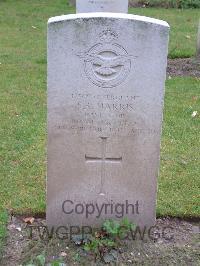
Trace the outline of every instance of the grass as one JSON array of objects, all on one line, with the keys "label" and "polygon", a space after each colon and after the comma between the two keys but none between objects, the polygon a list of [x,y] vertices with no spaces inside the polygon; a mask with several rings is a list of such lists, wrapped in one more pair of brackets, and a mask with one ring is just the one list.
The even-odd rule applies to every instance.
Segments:
[{"label": "grass", "polygon": [[167,9],[145,8],[131,8],[130,13],[152,17],[167,21],[171,28],[170,36],[169,51],[169,58],[185,58],[190,57],[195,55],[196,51],[196,42],[197,37],[198,21],[200,18],[200,9]]},{"label": "grass", "polygon": [[8,216],[6,210],[4,210],[1,206],[0,211],[0,260],[1,258],[2,248],[3,246],[4,240],[6,236],[6,225],[8,218]]},{"label": "grass", "polygon": [[[39,52],[38,57],[43,52],[44,56],[41,60],[45,60],[46,45],[45,47],[46,22],[49,17],[64,14],[76,12],[74,8],[69,8],[64,0],[57,1],[49,0],[35,0],[31,2],[27,0],[14,1],[10,0],[5,0],[0,2],[0,12],[1,32],[4,37],[1,41],[2,47],[7,47],[9,52],[10,48],[12,55],[17,48],[17,51],[16,57],[18,61],[23,50],[23,60],[25,56],[30,59],[35,56],[37,51]],[[200,18],[200,9],[168,9],[146,8],[130,8],[129,13],[154,17],[160,19],[165,20],[170,24],[171,28],[169,51],[169,58],[192,57],[195,53],[198,22]],[[4,54],[4,58],[6,59],[7,54]],[[19,44],[22,49],[18,49]],[[11,58],[11,60],[15,59],[15,56]],[[10,43],[9,40],[13,40]],[[31,27],[33,26],[37,29]]]},{"label": "grass", "polygon": [[[75,12],[67,7],[66,1],[40,0],[29,1],[25,0],[15,1],[9,0],[0,2],[0,74],[1,78],[0,89],[0,119],[1,123],[0,134],[0,161],[1,165],[0,172],[0,210],[10,209],[18,213],[30,213],[35,214],[45,211],[45,190],[46,168],[45,150],[46,144],[46,21],[51,16]],[[198,79],[174,79],[167,82],[164,131],[162,146],[162,162],[159,182],[158,215],[189,216],[198,216],[200,212],[197,208],[199,201],[198,196],[198,182],[200,167],[198,163],[199,127],[199,116],[193,119],[191,117],[192,111],[197,109],[200,114],[199,106],[200,92],[200,83]],[[172,10],[150,9],[131,9],[130,12],[166,19],[172,26],[170,48],[170,57],[194,55],[195,47],[196,24],[199,10]],[[0,211],[0,238],[5,235],[6,212]]]},{"label": "grass", "polygon": [[159,188],[157,214],[160,215],[169,215],[178,217],[198,217],[200,214],[200,199],[199,195],[200,183],[200,155],[199,151],[200,143],[200,119],[199,115],[193,118],[192,113],[197,110],[200,114],[200,80],[192,78],[177,78],[167,81],[165,103],[164,121],[163,130],[161,161],[161,166],[159,180]]},{"label": "grass", "polygon": [[142,6],[147,5],[150,7],[154,7],[175,8],[200,8],[200,4],[199,0],[148,0],[150,1],[142,0],[131,0],[128,2],[132,5],[130,6],[135,6],[136,4]]}]

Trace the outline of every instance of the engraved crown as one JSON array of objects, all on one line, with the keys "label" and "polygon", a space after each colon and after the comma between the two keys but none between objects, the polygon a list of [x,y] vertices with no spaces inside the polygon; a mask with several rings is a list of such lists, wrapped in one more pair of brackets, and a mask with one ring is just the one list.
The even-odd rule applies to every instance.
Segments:
[{"label": "engraved crown", "polygon": [[100,40],[103,42],[109,43],[117,39],[118,37],[117,33],[109,29],[108,30],[104,30],[104,31],[100,33]]}]

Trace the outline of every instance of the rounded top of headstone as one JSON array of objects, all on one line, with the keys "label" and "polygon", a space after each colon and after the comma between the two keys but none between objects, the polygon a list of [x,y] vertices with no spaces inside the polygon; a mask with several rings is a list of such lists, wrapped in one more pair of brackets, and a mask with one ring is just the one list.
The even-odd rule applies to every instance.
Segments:
[{"label": "rounded top of headstone", "polygon": [[99,12],[104,12],[123,13],[128,13],[128,0],[76,0],[76,12],[79,13]]},{"label": "rounded top of headstone", "polygon": [[167,28],[167,31],[170,27],[169,24],[165,21],[149,17],[134,15],[130,14],[110,13],[101,12],[97,12],[95,13],[88,13],[74,14],[57,16],[49,18],[48,23],[49,24],[57,23],[65,21],[74,20],[74,19],[79,20],[79,19],[82,20],[86,19],[86,20],[90,19],[101,18],[121,19],[125,19],[137,22],[141,22],[159,26]]}]

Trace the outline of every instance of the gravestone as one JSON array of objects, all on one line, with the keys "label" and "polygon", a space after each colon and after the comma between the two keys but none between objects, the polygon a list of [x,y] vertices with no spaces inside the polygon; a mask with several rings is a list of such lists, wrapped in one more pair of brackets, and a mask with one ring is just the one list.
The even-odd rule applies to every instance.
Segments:
[{"label": "gravestone", "polygon": [[105,12],[124,13],[128,13],[128,0],[84,0],[86,1],[81,0],[77,0],[76,3],[76,9],[77,13],[99,12]]},{"label": "gravestone", "polygon": [[166,73],[169,26],[166,22],[147,17],[112,13],[85,13],[83,14],[69,15],[50,18],[48,22],[48,149],[47,222],[48,226],[100,226],[105,219],[120,219],[127,217],[136,224],[142,226],[150,226],[154,224],[156,203],[157,177],[159,166],[160,143],[164,90]]}]

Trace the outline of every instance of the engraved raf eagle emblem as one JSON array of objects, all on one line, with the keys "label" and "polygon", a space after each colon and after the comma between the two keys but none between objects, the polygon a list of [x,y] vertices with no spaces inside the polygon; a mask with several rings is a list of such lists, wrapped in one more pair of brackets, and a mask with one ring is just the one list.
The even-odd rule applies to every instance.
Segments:
[{"label": "engraved raf eagle emblem", "polygon": [[100,40],[101,42],[94,45],[87,51],[77,55],[84,60],[85,65],[84,69],[87,77],[96,85],[100,87],[107,88],[115,87],[123,82],[127,77],[130,71],[131,67],[131,60],[133,56],[128,54],[128,52],[119,44],[113,42],[117,40],[118,36],[116,33],[109,29],[104,31],[99,34]]},{"label": "engraved raf eagle emblem", "polygon": [[85,62],[89,62],[95,66],[94,70],[97,74],[105,76],[110,76],[113,74],[117,73],[119,67],[122,67],[130,58],[130,56],[126,55],[113,56],[113,57],[108,58],[101,55],[91,54],[86,53],[79,57],[83,57],[85,61]]}]

